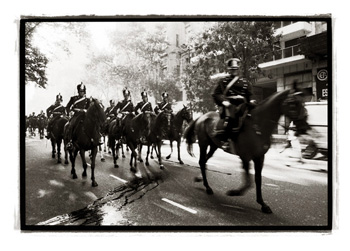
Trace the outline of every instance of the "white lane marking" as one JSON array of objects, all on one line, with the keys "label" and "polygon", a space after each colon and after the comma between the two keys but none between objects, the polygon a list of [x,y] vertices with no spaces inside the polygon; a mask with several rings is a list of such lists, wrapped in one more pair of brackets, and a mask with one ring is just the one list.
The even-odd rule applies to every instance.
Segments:
[{"label": "white lane marking", "polygon": [[116,179],[124,183],[127,183],[127,181],[116,176],[112,175],[110,175],[111,177]]},{"label": "white lane marking", "polygon": [[244,208],[237,206],[225,204],[221,204],[222,206],[234,208],[239,209],[244,209]]},{"label": "white lane marking", "polygon": [[194,210],[189,208],[177,203],[172,201],[165,198],[162,198],[162,200],[168,203],[178,207],[189,212],[193,214],[195,214],[198,212]]}]

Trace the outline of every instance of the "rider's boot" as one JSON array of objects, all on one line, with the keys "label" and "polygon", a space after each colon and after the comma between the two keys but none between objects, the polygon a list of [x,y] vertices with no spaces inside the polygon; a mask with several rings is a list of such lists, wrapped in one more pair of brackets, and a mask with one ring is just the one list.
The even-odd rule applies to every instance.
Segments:
[{"label": "rider's boot", "polygon": [[47,128],[47,135],[45,137],[48,139],[52,138],[51,137],[51,130],[50,132]]}]

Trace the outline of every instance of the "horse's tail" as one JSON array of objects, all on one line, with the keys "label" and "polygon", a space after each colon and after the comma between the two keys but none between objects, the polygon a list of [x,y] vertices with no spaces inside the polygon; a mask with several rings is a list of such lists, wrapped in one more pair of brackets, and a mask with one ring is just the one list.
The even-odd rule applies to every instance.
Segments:
[{"label": "horse's tail", "polygon": [[192,146],[194,142],[195,144],[196,139],[195,126],[196,122],[198,119],[197,117],[197,119],[191,122],[185,130],[184,135],[185,140],[186,138],[187,146],[187,150],[190,156],[195,157],[193,153],[193,148]]}]

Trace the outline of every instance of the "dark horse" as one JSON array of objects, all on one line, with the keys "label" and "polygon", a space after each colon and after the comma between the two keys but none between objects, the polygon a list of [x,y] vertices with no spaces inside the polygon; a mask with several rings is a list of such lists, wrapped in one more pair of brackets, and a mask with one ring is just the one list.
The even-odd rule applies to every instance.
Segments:
[{"label": "dark horse", "polygon": [[[61,163],[61,144],[63,140],[64,136],[64,128],[68,121],[67,117],[63,116],[59,118],[53,123],[51,134],[51,136],[52,154],[52,158],[55,158],[56,148],[57,145],[57,163]],[[66,148],[64,146],[65,158],[65,164],[68,164],[68,160]]]},{"label": "dark horse", "polygon": [[[129,148],[131,152],[130,166],[130,170],[133,172],[137,172],[137,153],[136,151],[138,146],[141,142],[141,137],[145,135],[149,135],[151,131],[152,115],[152,113],[142,113],[126,121],[125,130],[124,134],[126,143]],[[133,163],[134,161],[134,165],[133,167]]]},{"label": "dark horse", "polygon": [[182,160],[181,161],[180,150],[181,142],[183,131],[183,123],[185,120],[188,124],[189,123],[193,120],[192,112],[188,107],[184,105],[184,106],[180,111],[176,113],[172,120],[171,125],[171,127],[168,133],[166,138],[170,141],[171,152],[166,158],[166,160],[170,158],[173,151],[173,141],[177,141],[178,160],[180,164],[184,164]]},{"label": "dark horse", "polygon": [[113,157],[114,167],[117,168],[119,167],[117,163],[117,161],[119,157],[119,149],[121,146],[122,128],[121,129],[120,119],[118,118],[114,119],[116,120],[111,121],[108,127],[108,146],[111,150]]},{"label": "dark horse", "polygon": [[[72,167],[71,172],[73,179],[76,179],[77,177],[75,169],[75,160],[78,153],[79,152],[82,159],[84,172],[82,174],[84,179],[87,175],[86,171],[87,165],[85,158],[85,151],[91,150],[91,174],[92,186],[94,187],[98,186],[97,182],[95,181],[95,177],[94,173],[95,169],[95,163],[97,151],[97,147],[99,142],[101,125],[102,126],[106,119],[106,117],[102,107],[98,100],[92,98],[92,101],[83,118],[79,121],[77,121],[78,125],[74,128],[73,135],[73,149],[69,150],[69,154]],[[65,146],[67,143],[67,130],[65,130]]]},{"label": "dark horse", "polygon": [[158,115],[150,114],[150,129],[149,133],[146,137],[147,145],[148,146],[146,158],[146,164],[148,167],[149,163],[148,159],[150,152],[150,150],[151,146],[155,146],[156,152],[158,159],[160,169],[164,169],[164,165],[162,164],[161,151],[162,139],[164,139],[167,135],[170,130],[171,126],[171,114],[164,111],[161,111]]},{"label": "dark horse", "polygon": [[[241,159],[243,163],[243,168],[245,172],[244,183],[240,189],[227,191],[227,195],[232,196],[243,195],[251,185],[249,173],[249,163],[252,159],[254,163],[257,202],[262,206],[261,210],[265,213],[272,213],[270,207],[264,203],[261,190],[262,176],[261,176],[264,160],[264,156],[270,147],[270,138],[274,129],[277,124],[279,119],[283,114],[296,122],[297,130],[303,130],[297,126],[306,124],[306,115],[301,92],[295,92],[295,90],[286,90],[272,95],[251,111],[251,116],[247,116],[243,123],[241,130],[234,140],[236,153]],[[206,163],[221,144],[213,136],[213,132],[216,124],[219,120],[219,114],[215,112],[210,112],[203,115],[191,123],[186,130],[185,135],[188,145],[188,153],[193,156],[192,145],[195,141],[195,136],[197,135],[200,152],[200,156],[199,163],[203,179],[203,183],[208,194],[213,194],[213,190],[209,186],[206,176]],[[210,146],[209,152],[207,153],[208,146]]]}]

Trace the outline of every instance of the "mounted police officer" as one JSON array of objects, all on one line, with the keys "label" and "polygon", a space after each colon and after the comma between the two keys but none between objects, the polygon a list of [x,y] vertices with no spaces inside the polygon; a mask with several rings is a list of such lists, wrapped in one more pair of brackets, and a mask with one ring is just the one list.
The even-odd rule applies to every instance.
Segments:
[{"label": "mounted police officer", "polygon": [[162,95],[163,100],[157,104],[154,110],[157,115],[162,111],[165,111],[171,113],[173,112],[172,108],[171,103],[170,104],[168,100],[168,96],[167,92],[163,92]]},{"label": "mounted police officer", "polygon": [[77,87],[78,95],[74,96],[71,97],[66,107],[66,111],[69,115],[70,111],[74,112],[74,113],[69,122],[68,130],[68,134],[67,132],[69,142],[67,145],[67,149],[71,149],[72,147],[73,133],[79,122],[84,119],[85,115],[86,112],[90,105],[90,101],[91,100],[86,97],[86,87],[81,81],[81,84],[77,85]]},{"label": "mounted police officer", "polygon": [[55,121],[59,118],[65,114],[65,107],[60,104],[64,101],[60,93],[56,96],[56,100],[55,103],[48,108],[46,109],[47,117],[51,120],[49,120],[47,128],[47,134],[45,137],[48,139],[50,139],[52,135],[51,134],[52,128]]},{"label": "mounted police officer", "polygon": [[[136,105],[135,110],[134,109],[136,115],[137,115],[144,112],[153,112],[152,104],[148,101],[148,95],[146,91],[142,91],[144,92],[141,92],[142,101],[141,101]],[[139,111],[140,109],[140,113]]]},{"label": "mounted police officer", "polygon": [[130,92],[126,87],[123,91],[124,100],[120,101],[116,106],[114,110],[114,113],[117,118],[118,114],[120,118],[121,116],[121,121],[122,131],[124,131],[125,122],[125,118],[130,114],[134,112],[134,108],[133,104],[131,100],[131,94]]},{"label": "mounted police officer", "polygon": [[107,134],[109,129],[109,125],[115,118],[115,110],[114,112],[115,108],[116,110],[115,101],[111,99],[110,102],[110,106],[106,108],[105,112],[107,119],[104,125],[103,130],[105,134]]},{"label": "mounted police officer", "polygon": [[252,85],[245,78],[240,78],[239,73],[239,68],[240,60],[236,58],[232,58],[226,61],[228,72],[228,74],[220,78],[212,96],[215,102],[218,106],[220,110],[220,116],[221,120],[218,124],[216,131],[216,136],[220,137],[224,141],[232,135],[232,129],[238,131],[241,125],[239,123],[239,113],[242,113],[242,110],[245,110],[244,105],[250,104],[250,98],[252,94]]}]

